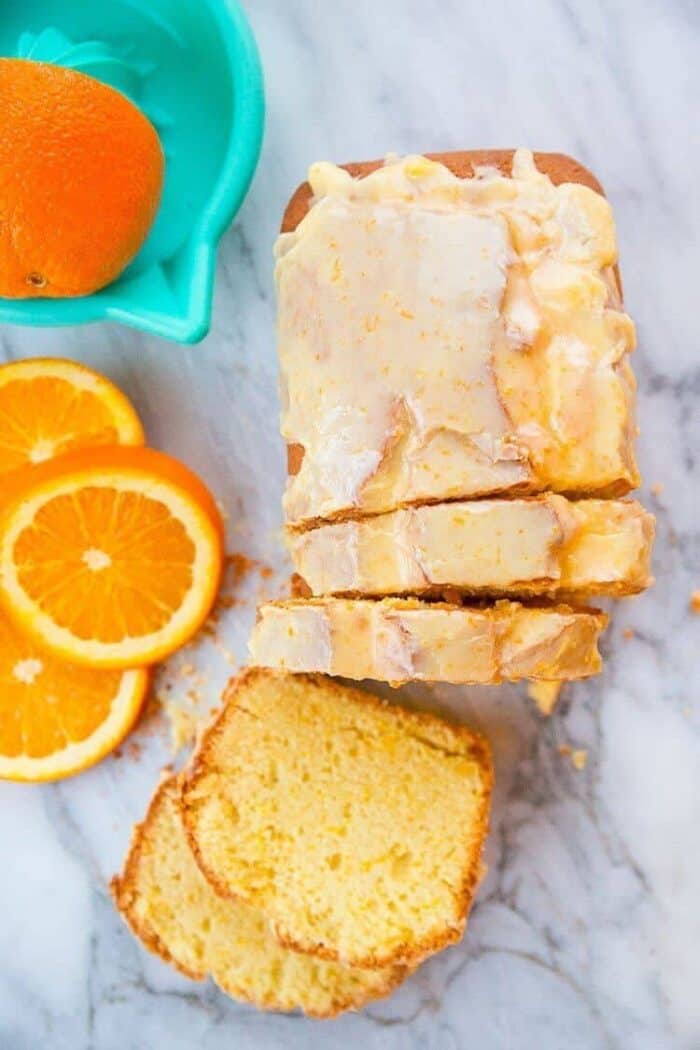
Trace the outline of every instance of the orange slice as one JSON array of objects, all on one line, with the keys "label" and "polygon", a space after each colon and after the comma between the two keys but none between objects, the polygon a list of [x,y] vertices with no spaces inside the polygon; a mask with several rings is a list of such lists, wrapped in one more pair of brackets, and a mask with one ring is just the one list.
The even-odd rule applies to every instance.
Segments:
[{"label": "orange slice", "polygon": [[205,485],[179,461],[150,449],[112,446],[79,451],[10,475],[4,487],[5,502],[0,512],[0,600],[18,627],[65,659],[95,667],[125,668],[152,664],[182,646],[205,621],[217,593],[223,558],[223,526],[217,506]]},{"label": "orange slice", "polygon": [[81,771],[96,763],[119,744],[136,720],[148,688],[150,674],[145,670],[116,671],[98,670],[67,664],[48,654],[16,630],[6,617],[0,615],[0,778],[21,781],[41,781],[59,779]]},{"label": "orange slice", "polygon": [[71,360],[36,358],[0,365],[0,475],[19,468],[28,463],[39,463],[77,448],[114,444],[136,446],[144,444],[143,428],[134,408],[122,392],[103,376]]}]

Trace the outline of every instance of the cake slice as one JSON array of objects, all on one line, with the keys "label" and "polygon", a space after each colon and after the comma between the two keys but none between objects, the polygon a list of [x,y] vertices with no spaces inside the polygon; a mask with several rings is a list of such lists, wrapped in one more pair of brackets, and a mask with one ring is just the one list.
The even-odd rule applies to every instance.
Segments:
[{"label": "cake slice", "polygon": [[533,607],[505,600],[484,607],[422,601],[417,599],[348,599],[332,598],[298,599],[262,604],[249,646],[253,664],[294,672],[319,672],[354,679],[374,679],[398,684],[408,681],[430,681],[460,684],[486,684],[519,679],[573,680],[600,672],[601,664],[597,641],[608,620],[601,612],[562,605]]},{"label": "cake slice", "polygon": [[477,734],[426,714],[413,713],[323,677],[296,676],[251,669],[231,687],[223,712],[203,738],[184,783],[182,797],[183,817],[198,863],[216,889],[265,913],[282,945],[355,968],[416,964],[427,955],[461,938],[480,871],[480,856],[486,831],[492,776],[488,744]]},{"label": "cake slice", "polygon": [[351,165],[315,164],[288,206],[277,246],[278,342],[282,381],[281,429],[289,449],[289,475],[284,504],[288,524],[301,528],[326,520],[390,511],[402,506],[503,493],[528,494],[544,491],[605,497],[624,494],[639,483],[634,454],[634,379],[628,360],[635,341],[634,327],[621,305],[614,223],[611,208],[593,176],[570,158],[521,150],[451,153]]},{"label": "cake slice", "polygon": [[264,1009],[290,1011],[298,1008],[313,1017],[330,1017],[388,994],[405,975],[404,967],[368,970],[351,969],[332,962],[316,959],[281,948],[261,913],[242,903],[217,896],[196,865],[186,839],[179,809],[179,778],[170,775],[157,789],[142,825],[137,825],[122,875],[112,880],[112,892],[119,911],[145,947],[192,979],[203,980],[210,974],[222,990],[234,997]]},{"label": "cake slice", "polygon": [[312,595],[382,596],[407,594],[438,596],[448,589],[474,595],[621,596],[641,591],[651,583],[650,563],[655,520],[636,501],[594,500],[570,501],[559,495],[549,494],[527,499],[466,501],[407,508],[367,518],[324,525],[306,531],[287,530],[286,538],[295,569]]}]

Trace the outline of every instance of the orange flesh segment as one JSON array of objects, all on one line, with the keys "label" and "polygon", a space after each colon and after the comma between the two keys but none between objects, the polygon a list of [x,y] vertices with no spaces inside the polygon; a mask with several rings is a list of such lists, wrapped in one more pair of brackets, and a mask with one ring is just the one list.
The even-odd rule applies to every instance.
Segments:
[{"label": "orange flesh segment", "polygon": [[40,758],[56,753],[70,744],[85,740],[106,720],[122,679],[122,671],[98,671],[65,663],[39,649],[0,616],[0,754],[9,757],[26,756]]},{"label": "orange flesh segment", "polygon": [[118,442],[118,432],[111,414],[102,401],[91,392],[79,389],[63,379],[49,376],[28,381],[19,380],[12,381],[0,387],[0,472],[18,468],[30,461],[62,453],[84,445],[88,434],[92,444],[114,444]]},{"label": "orange flesh segment", "polygon": [[58,625],[68,628],[77,636],[111,643],[157,631],[168,622],[191,586],[195,547],[181,523],[174,518],[163,503],[136,492],[119,492],[109,488],[87,487],[70,494],[58,496],[38,510],[32,525],[24,530],[15,547],[15,558],[22,587]]},{"label": "orange flesh segment", "polygon": [[215,599],[222,567],[224,529],[221,514],[208,488],[187,466],[161,452],[141,447],[105,446],[80,450],[9,474],[0,505],[0,601],[15,624],[43,647],[71,662],[94,667],[126,669],[153,664],[185,644],[205,621]]}]

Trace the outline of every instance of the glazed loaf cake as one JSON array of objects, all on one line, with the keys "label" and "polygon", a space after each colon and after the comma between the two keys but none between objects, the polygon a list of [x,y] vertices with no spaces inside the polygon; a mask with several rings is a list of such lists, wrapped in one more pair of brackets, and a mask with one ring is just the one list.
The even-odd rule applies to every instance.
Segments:
[{"label": "glazed loaf cake", "polygon": [[639,483],[634,456],[634,379],[627,359],[634,344],[634,326],[621,307],[615,231],[610,207],[593,176],[568,157],[520,151],[442,154],[339,168],[329,164],[316,164],[288,206],[277,248],[278,342],[282,376],[282,431],[289,448],[289,478],[284,502],[288,525],[305,527],[325,520],[391,511],[402,506],[503,493],[511,495],[546,491],[606,497],[625,493]]},{"label": "glazed loaf cake", "polygon": [[414,680],[447,682],[457,684],[485,684],[524,678],[561,681],[583,678],[599,672],[601,664],[597,641],[608,620],[602,612],[565,606],[531,607],[505,600],[482,608],[413,599],[348,599],[328,597],[263,603],[250,642],[251,659],[255,665],[294,672],[317,672],[359,680],[372,678],[397,684]]},{"label": "glazed loaf cake", "polygon": [[361,519],[331,523],[307,530],[286,530],[286,540],[300,584],[300,593],[318,595],[374,596],[401,595],[440,596],[455,590],[471,595],[521,596],[538,595],[585,599],[593,595],[622,596],[639,592],[652,582],[650,563],[655,520],[636,501],[600,500],[570,501],[560,495],[548,494],[539,497],[455,502],[410,507]]}]

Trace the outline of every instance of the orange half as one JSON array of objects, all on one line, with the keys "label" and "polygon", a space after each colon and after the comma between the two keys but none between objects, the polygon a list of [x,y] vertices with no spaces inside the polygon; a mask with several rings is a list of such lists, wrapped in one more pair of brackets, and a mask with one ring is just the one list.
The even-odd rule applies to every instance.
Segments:
[{"label": "orange half", "polygon": [[36,646],[35,642],[20,634],[5,616],[0,616],[0,778],[19,781],[42,781],[59,779],[79,772],[95,764],[118,745],[136,721],[148,688],[149,674],[144,670],[116,671],[96,670],[64,663]]},{"label": "orange half", "polygon": [[152,664],[181,647],[203,624],[216,598],[223,560],[223,524],[214,500],[205,485],[180,462],[160,452],[144,448],[103,447],[77,452],[10,475],[0,516],[0,600],[17,626],[45,647],[68,660],[94,667],[126,668]]},{"label": "orange half", "polygon": [[33,358],[0,365],[0,476],[31,463],[39,463],[79,448],[101,445],[117,445],[139,446],[145,442],[143,428],[134,408],[124,394],[105,377],[84,366],[69,360],[46,358]]}]

